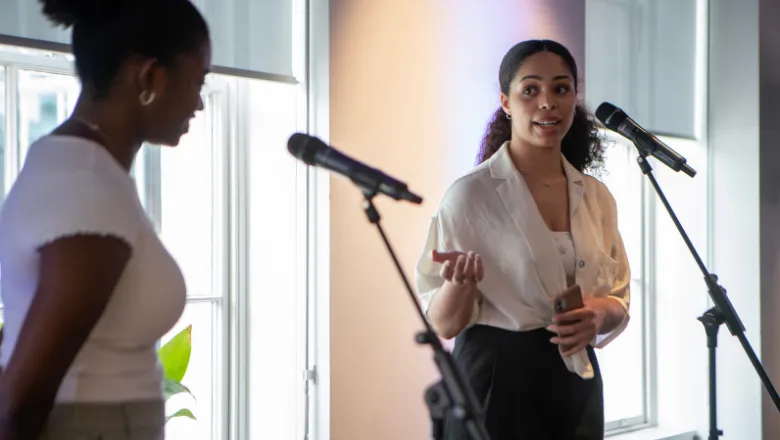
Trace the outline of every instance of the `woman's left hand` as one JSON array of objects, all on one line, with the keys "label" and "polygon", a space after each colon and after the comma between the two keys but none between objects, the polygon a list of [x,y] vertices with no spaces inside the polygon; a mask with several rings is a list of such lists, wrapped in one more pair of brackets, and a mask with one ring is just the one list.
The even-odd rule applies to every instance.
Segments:
[{"label": "woman's left hand", "polygon": [[547,330],[558,335],[551,338],[551,342],[561,346],[563,356],[572,355],[584,349],[589,345],[596,335],[600,333],[605,323],[609,304],[603,303],[609,299],[588,297],[583,299],[584,307],[562,313],[556,313],[553,317],[553,324],[547,327]]}]

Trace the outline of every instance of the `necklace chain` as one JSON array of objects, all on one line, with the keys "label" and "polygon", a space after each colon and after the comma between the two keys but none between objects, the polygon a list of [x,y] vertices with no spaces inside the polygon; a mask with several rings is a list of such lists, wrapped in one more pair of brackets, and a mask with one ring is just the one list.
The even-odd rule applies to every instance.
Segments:
[{"label": "necklace chain", "polygon": [[[545,182],[540,180],[537,180],[537,182],[548,188],[552,188],[556,186],[563,181],[566,180],[566,176],[560,176],[553,180],[552,183]],[[520,173],[526,175],[533,175],[533,173],[529,172],[523,168],[519,169]]]},{"label": "necklace chain", "polygon": [[78,122],[85,126],[98,135],[106,142],[106,146],[109,150],[113,150],[113,145],[110,139],[100,127],[100,126],[92,122],[80,117],[76,116],[71,116],[71,120]]}]

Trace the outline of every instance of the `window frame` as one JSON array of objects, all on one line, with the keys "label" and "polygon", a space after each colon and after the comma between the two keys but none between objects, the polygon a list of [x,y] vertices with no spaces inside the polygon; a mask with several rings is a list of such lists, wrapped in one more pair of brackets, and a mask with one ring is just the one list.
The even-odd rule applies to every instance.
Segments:
[{"label": "window frame", "polygon": [[[653,232],[656,227],[655,215],[656,203],[654,190],[643,174],[639,197],[641,197],[640,231],[641,239],[641,260],[640,267],[632,267],[631,283],[641,285],[642,293],[641,297],[642,311],[641,316],[632,315],[632,321],[638,318],[642,319],[642,370],[643,414],[623,419],[613,420],[605,420],[605,436],[618,435],[627,432],[657,426],[657,404],[655,331],[656,325],[655,290],[655,236]],[[605,148],[626,148],[630,150],[627,154],[640,156],[632,142],[611,130],[600,128],[599,133],[605,140]],[[619,210],[621,201],[616,200]]]},{"label": "window frame", "polygon": [[0,65],[4,67],[5,73],[4,83],[6,120],[5,125],[4,180],[2,184],[3,196],[13,183],[21,170],[20,152],[18,148],[19,131],[17,110],[19,106],[18,94],[19,70],[27,70],[45,73],[74,76],[75,72],[72,57],[66,54],[7,45],[0,43]]},{"label": "window frame", "polygon": [[[212,257],[212,293],[208,295],[187,295],[185,306],[200,303],[209,303],[212,308],[212,325],[211,344],[214,355],[211,367],[214,374],[211,385],[213,398],[211,410],[212,436],[217,435],[224,439],[230,439],[229,417],[236,409],[228,404],[232,391],[230,387],[232,374],[230,358],[231,353],[242,349],[231,345],[229,337],[232,305],[235,292],[230,281],[235,262],[241,261],[234,256],[238,253],[231,240],[229,221],[234,206],[229,196],[231,184],[229,159],[231,140],[225,128],[230,122],[227,110],[229,103],[227,93],[229,84],[236,81],[232,78],[226,78],[221,75],[210,75],[201,93],[205,104],[209,109],[212,151],[213,177],[218,187],[212,187],[212,195],[217,215],[213,215],[211,247],[215,250]],[[158,233],[161,233],[163,211],[162,190],[162,153],[161,146],[144,146],[144,175],[143,186],[145,207]],[[148,212],[148,206],[152,206],[152,212]]]}]

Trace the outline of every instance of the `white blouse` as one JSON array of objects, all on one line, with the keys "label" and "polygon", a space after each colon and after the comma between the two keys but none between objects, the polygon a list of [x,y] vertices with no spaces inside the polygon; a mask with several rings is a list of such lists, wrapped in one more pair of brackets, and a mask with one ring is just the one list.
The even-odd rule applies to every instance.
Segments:
[{"label": "white blouse", "polygon": [[[507,142],[492,157],[452,184],[446,193],[429,225],[427,240],[415,270],[416,287],[423,311],[427,311],[433,297],[444,282],[439,273],[440,265],[432,261],[432,250],[476,251],[482,256],[486,276],[479,286],[483,301],[475,307],[471,322],[517,331],[523,331],[547,327],[552,323],[553,309],[552,298],[568,288],[567,273],[573,272],[573,281],[581,286],[584,296],[607,297],[618,301],[628,312],[630,271],[627,256],[617,226],[617,215],[614,199],[605,185],[594,178],[580,173],[562,155],[562,161],[568,182],[572,247],[568,247],[566,242],[548,229],[525,182],[511,160]],[[593,378],[593,370],[585,350],[564,358],[567,368],[585,378]],[[625,329],[628,322],[628,313],[623,322],[610,333],[597,336],[591,344],[598,348],[604,347]]]},{"label": "white blouse", "polygon": [[561,259],[567,279],[567,285],[571,285],[575,282],[574,278],[576,273],[576,252],[571,234],[570,232],[566,231],[561,232],[556,231],[552,232],[552,237]]}]

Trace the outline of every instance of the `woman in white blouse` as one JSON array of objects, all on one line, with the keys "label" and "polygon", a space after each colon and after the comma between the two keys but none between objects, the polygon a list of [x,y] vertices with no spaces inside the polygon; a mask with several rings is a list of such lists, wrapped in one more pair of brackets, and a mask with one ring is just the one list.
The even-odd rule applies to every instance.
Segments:
[{"label": "woman in white blouse", "polygon": [[[486,411],[487,428],[493,440],[583,440],[604,438],[603,389],[594,347],[601,348],[623,331],[628,321],[630,269],[618,228],[615,202],[605,185],[583,172],[600,167],[603,147],[591,116],[577,101],[578,74],[575,60],[564,46],[550,40],[532,40],[517,44],[505,55],[500,68],[501,106],[492,119],[480,150],[479,165],[449,188],[431,222],[426,245],[416,269],[417,290],[428,319],[441,338],[456,338],[453,356]],[[584,308],[558,314],[553,307],[554,299],[575,283],[582,288]],[[467,432],[456,420],[447,420],[445,430],[446,440],[469,439]]]}]

